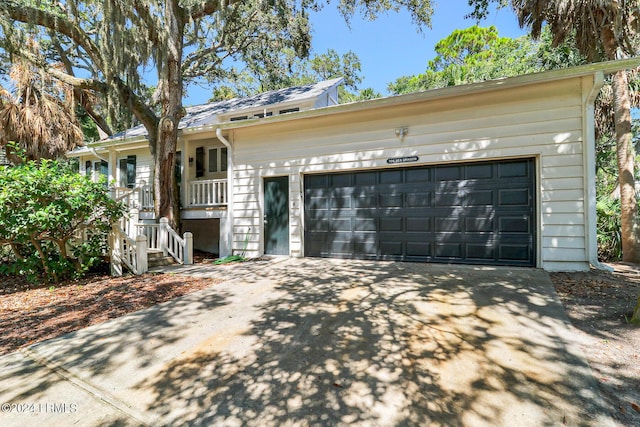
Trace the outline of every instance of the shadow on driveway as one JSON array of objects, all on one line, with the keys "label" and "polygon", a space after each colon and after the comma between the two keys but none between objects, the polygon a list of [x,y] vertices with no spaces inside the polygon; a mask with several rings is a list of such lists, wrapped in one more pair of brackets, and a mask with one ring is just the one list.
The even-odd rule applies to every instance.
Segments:
[{"label": "shadow on driveway", "polygon": [[224,345],[206,343],[168,364],[161,374],[138,385],[142,389],[154,390],[155,404],[150,408],[169,424],[229,425],[536,425],[593,425],[604,421],[605,409],[595,394],[591,371],[568,340],[567,320],[546,273],[535,270],[305,259],[278,266],[268,272],[281,296],[258,306],[258,315],[243,334],[253,344],[232,352]]},{"label": "shadow on driveway", "polygon": [[[191,269],[192,274],[234,277],[221,285],[31,348],[32,354],[60,367],[119,410],[100,417],[100,426],[117,424],[259,426],[315,425],[438,426],[510,426],[605,425],[611,421],[596,391],[592,374],[573,341],[571,330],[547,274],[539,270],[312,259],[288,259],[280,262]],[[11,399],[45,396],[49,385],[37,382],[12,391]]]}]

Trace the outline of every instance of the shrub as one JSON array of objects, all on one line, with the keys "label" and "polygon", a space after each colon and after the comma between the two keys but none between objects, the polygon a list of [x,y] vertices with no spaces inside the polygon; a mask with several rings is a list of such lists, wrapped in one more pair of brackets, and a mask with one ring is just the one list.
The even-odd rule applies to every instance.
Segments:
[{"label": "shrub", "polygon": [[0,273],[20,273],[33,278],[43,273],[48,280],[58,281],[65,278],[81,276],[102,260],[106,250],[111,223],[124,214],[124,207],[109,198],[106,188],[106,180],[96,183],[75,172],[66,164],[56,161],[42,160],[38,162],[27,162],[17,166],[0,168],[0,243],[6,248],[10,248],[11,254]]},{"label": "shrub", "polygon": [[603,261],[617,261],[621,259],[622,255],[620,213],[620,200],[607,196],[600,196],[596,202],[597,220],[597,230],[598,252],[599,259]]}]

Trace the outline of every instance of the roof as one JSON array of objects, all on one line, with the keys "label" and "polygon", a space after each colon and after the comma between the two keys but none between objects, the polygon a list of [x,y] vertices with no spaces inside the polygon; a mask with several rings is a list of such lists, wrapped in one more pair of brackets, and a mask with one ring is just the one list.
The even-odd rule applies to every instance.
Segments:
[{"label": "roof", "polygon": [[[289,100],[300,100],[319,95],[324,91],[341,83],[343,79],[336,79],[314,84],[268,92],[247,98],[230,100],[187,108],[187,114],[180,123],[180,129],[188,133],[208,131],[214,128],[231,129],[329,115],[400,105],[474,94],[541,83],[601,74],[609,74],[622,70],[640,67],[640,56],[628,59],[602,62],[493,80],[429,90],[426,91],[337,105],[282,115],[277,115],[264,119],[251,119],[239,121],[219,123],[215,121],[216,116],[227,112],[269,105],[274,102],[283,103]],[[140,140],[136,136],[140,137],[146,134],[145,128],[135,127],[117,138]],[[84,152],[90,152],[90,148],[83,147]],[[78,150],[72,154],[82,154]],[[110,141],[105,139],[102,143]]]},{"label": "roof", "polygon": [[[186,114],[180,121],[178,129],[205,126],[216,122],[219,115],[234,112],[240,113],[244,110],[266,107],[271,105],[286,104],[306,101],[321,96],[326,92],[342,83],[344,79],[342,77],[325,81],[281,89],[261,93],[250,97],[238,98],[193,106],[186,108]],[[105,140],[126,139],[133,137],[147,135],[147,131],[143,125],[140,125],[116,134]]]},{"label": "roof", "polygon": [[[498,79],[441,88],[368,100],[336,105],[324,108],[299,112],[290,115],[276,116],[271,117],[266,121],[255,119],[246,120],[239,122],[220,123],[214,126],[223,130],[294,120],[357,111],[415,103],[481,93],[524,86],[533,84],[556,81],[581,77],[612,74],[618,71],[640,67],[640,56],[627,59],[595,63]],[[197,132],[209,130],[205,125],[201,128],[189,128],[188,132]]]}]

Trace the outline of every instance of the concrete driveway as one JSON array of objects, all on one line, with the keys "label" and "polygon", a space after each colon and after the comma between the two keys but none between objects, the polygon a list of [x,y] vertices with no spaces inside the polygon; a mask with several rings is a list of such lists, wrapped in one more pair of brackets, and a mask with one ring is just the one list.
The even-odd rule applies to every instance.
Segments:
[{"label": "concrete driveway", "polygon": [[509,426],[606,425],[612,423],[597,392],[590,368],[582,357],[547,274],[539,270],[424,264],[286,258],[225,266],[187,267],[175,272],[229,278],[224,284],[61,337],[0,358],[0,424],[4,426],[135,425],[306,426],[362,425],[367,426]]}]

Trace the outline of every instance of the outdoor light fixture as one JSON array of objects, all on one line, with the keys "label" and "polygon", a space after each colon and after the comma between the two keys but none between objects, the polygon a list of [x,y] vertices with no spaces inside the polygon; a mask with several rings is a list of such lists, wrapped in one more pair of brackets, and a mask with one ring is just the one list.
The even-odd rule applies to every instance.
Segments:
[{"label": "outdoor light fixture", "polygon": [[191,167],[192,163],[193,165],[194,159],[193,157],[189,157],[188,162]]},{"label": "outdoor light fixture", "polygon": [[408,132],[408,128],[406,127],[403,127],[395,129],[395,132],[396,136],[402,139]]}]

